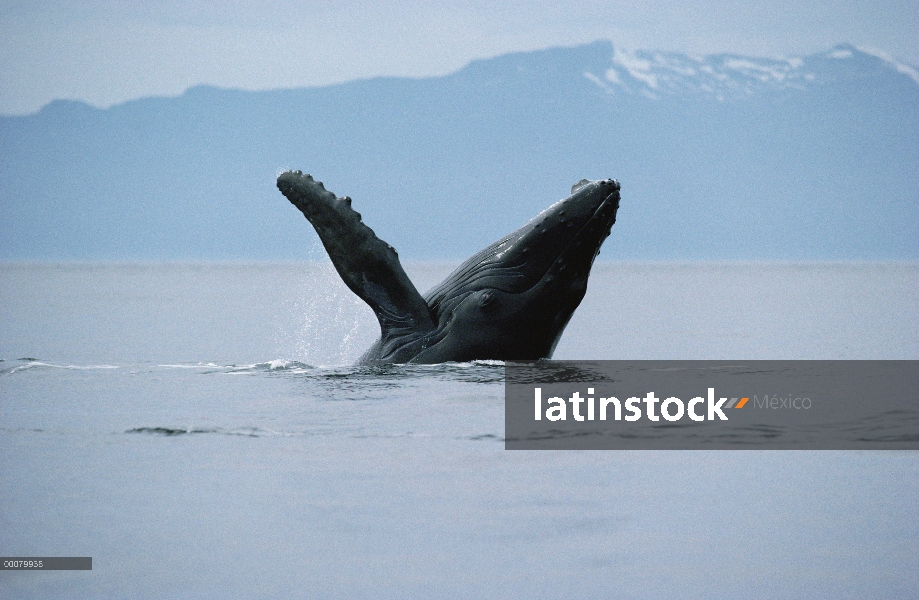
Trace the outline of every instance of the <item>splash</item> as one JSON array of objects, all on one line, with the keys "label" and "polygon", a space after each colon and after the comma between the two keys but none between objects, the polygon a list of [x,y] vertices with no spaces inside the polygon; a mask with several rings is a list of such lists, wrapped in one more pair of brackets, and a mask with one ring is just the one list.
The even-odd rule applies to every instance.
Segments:
[{"label": "splash", "polygon": [[305,267],[304,279],[300,285],[296,300],[290,304],[286,321],[283,325],[278,354],[296,357],[298,361],[311,365],[343,365],[353,363],[364,349],[370,345],[379,334],[377,323],[370,309],[344,285],[328,258],[324,260],[308,263]]}]

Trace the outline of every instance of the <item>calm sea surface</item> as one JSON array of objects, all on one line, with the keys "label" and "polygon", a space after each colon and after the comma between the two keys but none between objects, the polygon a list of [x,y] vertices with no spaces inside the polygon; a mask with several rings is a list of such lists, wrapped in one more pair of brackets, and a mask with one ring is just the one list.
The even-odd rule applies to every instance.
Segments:
[{"label": "calm sea surface", "polygon": [[[371,311],[346,289],[329,264],[3,264],[0,272],[0,556],[93,556],[92,572],[0,572],[1,598],[212,598],[245,597],[386,598],[424,597],[557,598],[829,598],[914,597],[919,583],[919,458],[917,452],[504,451],[503,364],[494,362],[364,369],[349,366],[374,339],[379,331]],[[558,359],[919,359],[919,264],[596,264],[587,295],[557,348]],[[440,281],[454,265],[409,263],[406,269],[421,291]]]}]

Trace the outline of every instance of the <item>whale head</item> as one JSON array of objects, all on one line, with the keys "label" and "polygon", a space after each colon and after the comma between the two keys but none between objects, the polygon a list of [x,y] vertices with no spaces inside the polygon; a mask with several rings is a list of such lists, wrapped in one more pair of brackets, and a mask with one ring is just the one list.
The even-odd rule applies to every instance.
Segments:
[{"label": "whale head", "polygon": [[522,227],[471,257],[425,296],[437,329],[426,337],[425,346],[415,360],[425,362],[432,355],[450,355],[456,360],[488,359],[509,360],[531,360],[551,356],[571,316],[585,295],[590,270],[603,242],[609,235],[618,210],[620,184],[613,179],[596,181],[582,180],[573,186],[571,195],[548,208]]}]

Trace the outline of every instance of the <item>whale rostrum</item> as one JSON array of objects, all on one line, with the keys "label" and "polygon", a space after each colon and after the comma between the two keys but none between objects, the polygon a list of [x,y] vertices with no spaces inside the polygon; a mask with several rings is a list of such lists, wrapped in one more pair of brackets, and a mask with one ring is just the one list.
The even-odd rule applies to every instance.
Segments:
[{"label": "whale rostrum", "polygon": [[442,282],[422,297],[402,268],[395,250],[363,223],[348,197],[340,198],[325,189],[322,183],[299,171],[289,171],[278,176],[277,187],[310,221],[345,284],[371,307],[380,323],[381,337],[359,358],[359,364],[464,362],[474,360],[532,360],[550,358],[570,318],[584,296],[591,267],[617,216],[620,185],[616,180],[581,180],[571,188],[571,195],[549,207],[525,225],[470,257]]}]

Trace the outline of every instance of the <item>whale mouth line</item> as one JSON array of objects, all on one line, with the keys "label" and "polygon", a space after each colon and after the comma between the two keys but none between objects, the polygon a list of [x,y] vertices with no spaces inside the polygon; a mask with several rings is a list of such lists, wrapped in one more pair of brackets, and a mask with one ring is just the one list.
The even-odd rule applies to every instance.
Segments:
[{"label": "whale mouth line", "polygon": [[[601,213],[611,205],[618,201],[617,190],[607,195],[584,223],[568,240],[538,276],[533,275],[532,284],[525,288],[512,291],[501,287],[494,287],[504,293],[516,296],[528,294],[543,283],[548,275],[559,267],[559,262],[584,233],[585,230],[604,218]],[[526,277],[520,272],[522,267],[528,263],[528,257],[518,256],[513,264],[504,264],[499,260],[489,264],[476,275],[475,279],[490,277],[495,271],[499,270],[518,274],[514,277],[522,278]],[[501,253],[493,255],[489,261],[497,259],[505,250]],[[598,237],[598,247],[603,241]],[[585,270],[589,273],[590,265],[587,265]],[[573,270],[574,274],[581,270]],[[469,290],[470,293],[475,290]]]},{"label": "whale mouth line", "polygon": [[[590,227],[603,218],[600,213],[606,209],[612,204],[618,201],[616,197],[618,190],[607,195],[594,211],[592,215],[586,221],[569,240],[549,265],[540,277],[532,286],[518,293],[523,294],[527,293],[542,283],[543,283],[547,276],[552,276],[551,272],[557,269],[560,264],[566,264],[563,258],[575,242],[579,240],[586,229]],[[606,237],[605,234],[602,239],[598,239],[598,247]],[[593,261],[591,261],[591,265],[587,265],[586,270],[588,274]]]},{"label": "whale mouth line", "polygon": [[[538,277],[533,277],[533,283],[525,288],[513,291],[499,287],[495,288],[507,294],[518,296],[528,294],[545,282],[547,276],[552,276],[551,272],[558,269],[559,264],[565,264],[563,258],[589,227],[604,219],[602,212],[618,201],[617,190],[607,195],[584,223],[568,240]],[[520,270],[529,260],[525,257],[518,257],[514,264],[503,264],[499,261],[480,272],[476,278],[490,276],[488,272],[500,269],[510,272],[518,272],[517,277],[524,277]],[[597,243],[598,248],[605,238],[605,234],[602,239],[598,236]],[[586,265],[585,271],[589,273],[590,265]],[[579,273],[581,269],[572,270],[573,273]],[[492,259],[500,256],[496,254]]]}]

